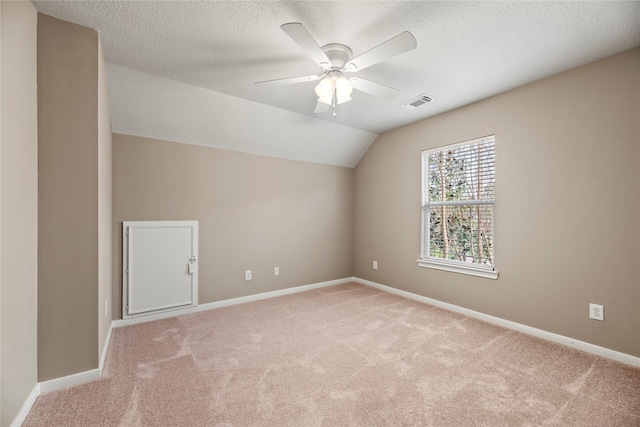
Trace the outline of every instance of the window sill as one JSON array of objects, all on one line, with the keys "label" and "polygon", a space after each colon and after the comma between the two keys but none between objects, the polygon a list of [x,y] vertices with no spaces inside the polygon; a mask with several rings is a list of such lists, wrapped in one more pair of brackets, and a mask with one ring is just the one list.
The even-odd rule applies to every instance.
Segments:
[{"label": "window sill", "polygon": [[443,262],[438,260],[426,259],[417,260],[418,266],[463,274],[471,275],[496,280],[498,277],[498,271],[486,269],[470,266],[460,265],[455,265],[451,263]]}]

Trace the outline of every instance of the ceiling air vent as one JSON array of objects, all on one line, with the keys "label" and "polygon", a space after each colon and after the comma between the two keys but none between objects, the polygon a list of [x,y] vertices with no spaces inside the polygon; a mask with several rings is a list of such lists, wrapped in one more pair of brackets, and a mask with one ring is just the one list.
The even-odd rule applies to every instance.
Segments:
[{"label": "ceiling air vent", "polygon": [[403,105],[410,109],[416,108],[432,101],[432,97],[429,96],[425,94],[422,94],[404,103]]}]

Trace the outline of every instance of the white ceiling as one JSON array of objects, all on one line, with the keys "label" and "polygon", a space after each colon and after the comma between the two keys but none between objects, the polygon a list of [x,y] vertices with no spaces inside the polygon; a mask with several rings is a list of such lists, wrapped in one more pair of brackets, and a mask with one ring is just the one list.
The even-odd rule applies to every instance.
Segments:
[{"label": "white ceiling", "polygon": [[[379,133],[438,114],[603,58],[640,45],[640,2],[564,2],[298,1],[34,1],[39,12],[99,30],[108,63],[113,131],[287,158],[353,167]],[[280,28],[281,23],[302,22],[320,45],[337,42],[350,46],[355,56],[408,29],[417,38],[418,48],[361,71],[355,75],[399,89],[398,97],[386,102],[355,90],[352,101],[338,106],[337,115],[313,113],[316,102],[313,82],[273,88],[256,87],[253,82],[320,73],[320,69]],[[401,104],[423,92],[433,97],[434,101],[412,111]]]}]

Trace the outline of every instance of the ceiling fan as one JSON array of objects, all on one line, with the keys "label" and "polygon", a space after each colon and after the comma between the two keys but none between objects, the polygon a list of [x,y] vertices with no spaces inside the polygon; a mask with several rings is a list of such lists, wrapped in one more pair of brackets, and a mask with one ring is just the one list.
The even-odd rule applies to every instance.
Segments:
[{"label": "ceiling fan", "polygon": [[352,50],[344,44],[332,43],[320,47],[313,37],[301,23],[287,23],[280,26],[282,30],[290,36],[323,70],[323,74],[286,78],[258,82],[254,84],[266,87],[270,87],[321,80],[315,88],[315,92],[318,96],[318,101],[314,113],[321,113],[333,108],[333,117],[337,105],[351,100],[352,88],[389,101],[400,91],[391,87],[357,77],[346,78],[343,74],[359,71],[373,65],[400,54],[416,48],[417,44],[415,37],[408,31],[403,32],[356,57],[352,58]]}]

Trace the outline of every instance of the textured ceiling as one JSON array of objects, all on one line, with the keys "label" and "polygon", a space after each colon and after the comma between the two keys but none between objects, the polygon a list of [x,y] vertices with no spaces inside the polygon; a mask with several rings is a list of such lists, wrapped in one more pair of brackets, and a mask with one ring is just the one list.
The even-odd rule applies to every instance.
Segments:
[{"label": "textured ceiling", "polygon": [[[234,1],[166,2],[154,1],[46,1],[34,3],[40,12],[99,30],[108,63],[112,64],[109,71],[114,130],[257,153],[297,159],[352,166],[366,150],[373,135],[444,112],[638,46],[640,42],[640,2],[488,2],[330,1],[326,2]],[[302,22],[320,45],[337,42],[350,46],[356,56],[407,29],[417,38],[418,48],[355,74],[401,90],[395,99],[386,102],[355,90],[352,101],[338,106],[337,115],[313,113],[316,102],[313,82],[280,87],[256,87],[253,82],[320,73],[320,69],[279,27],[286,22]],[[186,98],[173,105],[166,96],[156,100],[169,105],[146,107],[132,88],[141,84],[148,92],[179,88],[171,80],[184,83],[192,103]],[[320,145],[307,150],[294,143],[282,143],[282,135],[271,131],[301,120],[301,115],[308,116],[303,134],[295,127],[289,130],[299,140],[314,134]],[[205,112],[213,103],[231,102],[234,109],[215,108],[218,123],[245,123],[246,128],[230,139],[228,133],[218,133]],[[434,101],[412,111],[401,104],[423,92],[433,97]],[[189,118],[189,129],[177,122],[163,127],[149,125],[169,118],[174,113]],[[345,125],[354,132],[340,132]],[[254,120],[266,125],[254,127]],[[161,135],[164,128],[172,135]],[[322,147],[322,140],[333,142]],[[260,103],[272,108],[258,108]]]}]

